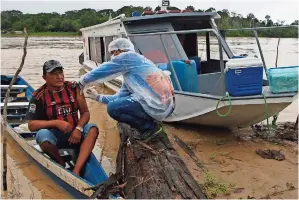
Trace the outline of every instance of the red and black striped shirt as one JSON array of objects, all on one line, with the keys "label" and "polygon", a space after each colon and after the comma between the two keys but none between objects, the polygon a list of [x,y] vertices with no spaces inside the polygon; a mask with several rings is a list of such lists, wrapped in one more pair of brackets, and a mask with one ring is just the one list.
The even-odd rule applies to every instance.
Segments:
[{"label": "red and black striped shirt", "polygon": [[46,84],[42,86],[34,92],[30,101],[26,116],[26,120],[63,120],[68,122],[74,126],[72,127],[76,127],[78,122],[78,112],[79,108],[78,103],[76,97],[77,92],[77,87],[76,83],[66,81],[64,84],[64,89],[58,92],[51,91],[47,88]]}]

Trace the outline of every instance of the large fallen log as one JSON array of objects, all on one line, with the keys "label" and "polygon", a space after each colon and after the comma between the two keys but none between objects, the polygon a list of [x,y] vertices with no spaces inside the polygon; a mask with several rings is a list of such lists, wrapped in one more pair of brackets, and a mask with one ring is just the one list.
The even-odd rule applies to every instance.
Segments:
[{"label": "large fallen log", "polygon": [[200,199],[205,199],[206,197],[201,188],[193,177],[188,169],[175,150],[172,146],[166,134],[161,134],[147,143],[133,139],[132,135],[134,132],[129,126],[120,123],[118,125],[121,141],[117,157],[117,164],[116,173],[109,177],[108,181],[89,189],[95,190],[95,193],[90,198],[107,198],[110,194],[114,195],[116,192],[124,198],[135,199],[172,199],[177,198],[181,199],[185,198]]}]

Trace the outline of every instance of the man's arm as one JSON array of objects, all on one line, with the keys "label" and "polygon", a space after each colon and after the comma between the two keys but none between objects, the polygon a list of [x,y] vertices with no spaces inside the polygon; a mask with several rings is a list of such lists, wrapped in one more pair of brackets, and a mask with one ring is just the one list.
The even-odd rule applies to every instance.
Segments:
[{"label": "man's arm", "polygon": [[81,95],[80,93],[80,89],[77,87],[76,86],[77,93],[76,91],[77,95],[78,96],[76,96],[79,107],[80,114],[80,118],[77,125],[78,126],[83,128],[89,121],[90,119],[90,114],[85,97],[84,98],[84,94]]},{"label": "man's arm", "polygon": [[[77,125],[78,126],[82,128],[88,123],[90,118],[90,114],[88,108],[86,100],[83,93],[81,95],[79,87],[76,87],[76,99],[78,103],[79,107],[80,114],[80,118]],[[82,135],[82,131],[81,133],[78,129],[74,129],[69,139],[68,140],[70,144],[75,144],[80,142]]]},{"label": "man's arm", "polygon": [[57,124],[60,123],[56,121],[58,120],[48,120],[50,121],[44,120],[29,120],[28,122],[28,126],[29,130],[33,132],[36,131],[40,130],[40,129],[57,128]]},{"label": "man's arm", "polygon": [[60,120],[46,120],[45,113],[42,102],[40,99],[38,100],[34,97],[32,97],[29,104],[26,115],[26,119],[28,120],[28,126],[29,130],[33,132],[42,129],[46,129],[53,128],[58,129],[64,132],[65,133],[71,132],[72,130],[72,125],[67,122]]},{"label": "man's arm", "polygon": [[123,83],[121,88],[119,92],[113,95],[106,95],[100,94],[96,99],[96,101],[106,104],[107,104],[112,101],[118,98],[123,97],[129,96],[131,94],[124,83]]},{"label": "man's arm", "polygon": [[117,56],[109,62],[105,62],[100,65],[87,73],[80,78],[80,83],[84,86],[88,84],[95,83],[103,83],[103,82],[111,80],[129,71],[129,70],[137,67],[140,66],[141,62],[139,55],[135,53],[131,52],[124,52]]}]

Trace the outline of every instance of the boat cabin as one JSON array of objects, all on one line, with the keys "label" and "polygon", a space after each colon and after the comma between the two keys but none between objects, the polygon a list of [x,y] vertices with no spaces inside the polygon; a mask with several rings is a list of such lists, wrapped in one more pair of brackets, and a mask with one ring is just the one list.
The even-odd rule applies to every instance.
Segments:
[{"label": "boat cabin", "polygon": [[[101,24],[81,29],[83,38],[84,48],[84,59],[80,60],[84,67],[90,70],[103,62],[110,60],[110,53],[106,51],[109,44],[112,40],[121,37],[129,38],[135,46],[136,51],[151,60],[159,67],[172,69],[176,71],[176,75],[172,73],[172,79],[175,89],[179,91],[219,95],[225,94],[224,79],[223,73],[225,60],[222,58],[233,58],[232,53],[223,37],[220,35],[214,20],[221,17],[215,12],[209,12],[205,13],[197,12],[186,12],[182,13],[170,13],[158,14],[149,13],[143,16],[137,16],[126,18],[122,15],[118,17]],[[181,69],[180,65],[193,66]]]}]

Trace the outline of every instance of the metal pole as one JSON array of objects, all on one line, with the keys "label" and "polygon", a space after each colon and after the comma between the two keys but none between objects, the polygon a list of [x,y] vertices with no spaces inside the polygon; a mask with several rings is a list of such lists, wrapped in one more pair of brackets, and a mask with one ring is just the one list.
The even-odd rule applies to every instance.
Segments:
[{"label": "metal pole", "polygon": [[258,37],[257,31],[256,30],[252,30],[256,39],[257,44],[259,49],[260,54],[263,64],[266,76],[269,81],[267,70],[267,69],[264,57],[262,51],[260,43]]},{"label": "metal pole", "polygon": [[[222,45],[224,49],[224,50],[230,59],[233,57],[233,54],[227,43],[225,39],[221,37],[217,38],[220,39],[222,43]],[[210,24],[213,30],[218,30],[218,28],[213,18],[211,21],[210,19]],[[216,32],[220,33],[219,31]]]},{"label": "metal pole", "polygon": [[210,67],[210,41],[209,32],[206,32],[206,49],[207,59],[209,67]]},{"label": "metal pole", "polygon": [[280,26],[264,27],[260,27],[248,28],[244,28],[230,29],[226,29],[223,31],[241,31],[239,30],[245,31],[260,30],[267,30],[271,29],[284,28],[298,28],[298,25],[288,25],[284,26]]},{"label": "metal pole", "polygon": [[178,79],[172,63],[169,55],[167,52],[167,48],[166,47],[163,39],[161,33],[160,35],[160,39],[161,41],[165,52],[168,60],[169,60],[171,70],[173,74],[178,87],[179,91],[182,91],[182,89]]}]

